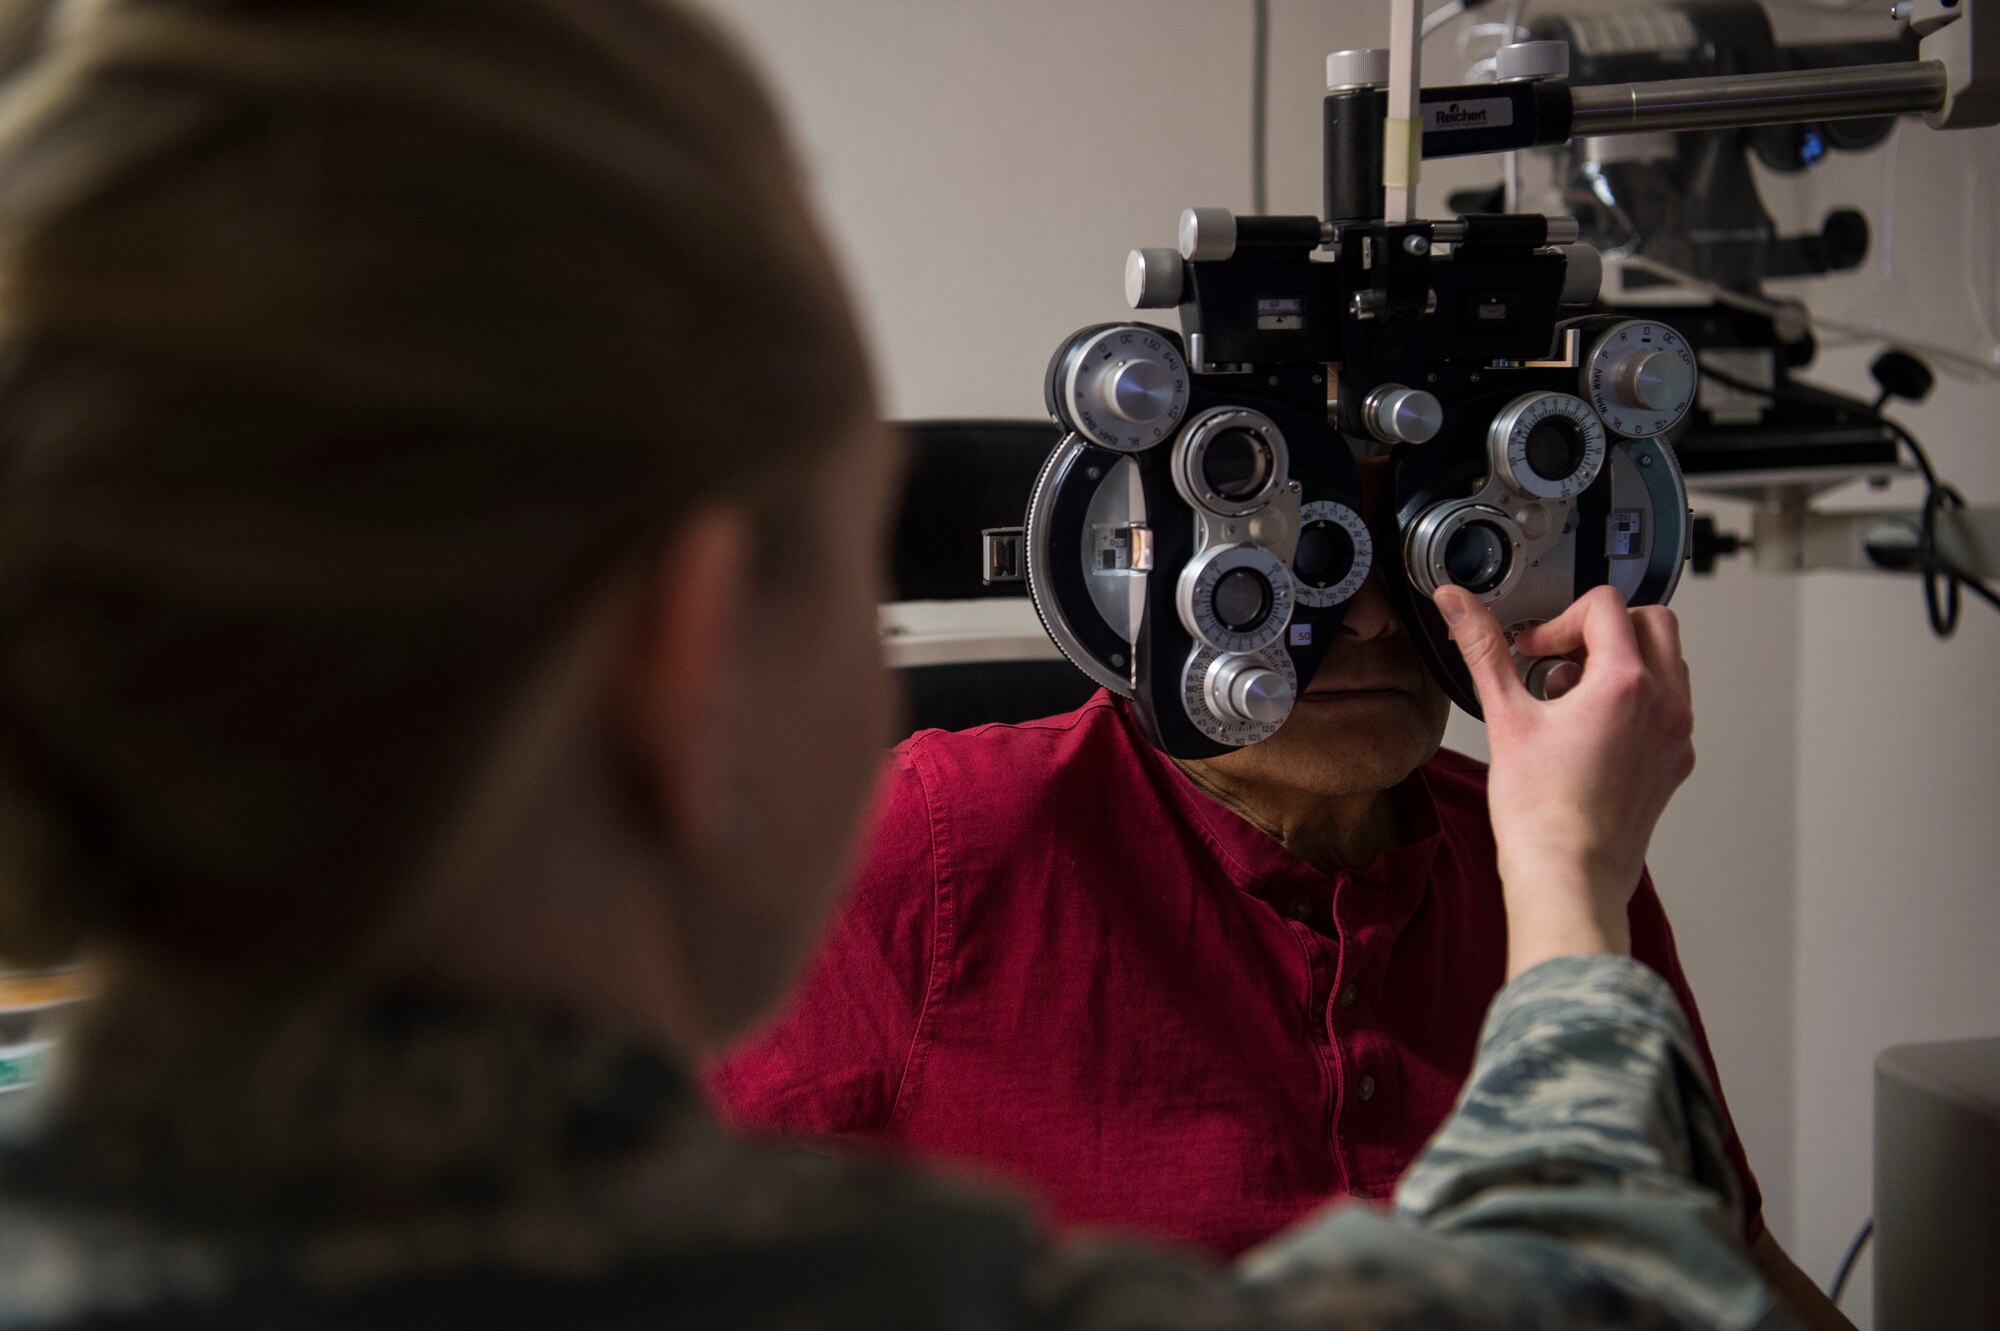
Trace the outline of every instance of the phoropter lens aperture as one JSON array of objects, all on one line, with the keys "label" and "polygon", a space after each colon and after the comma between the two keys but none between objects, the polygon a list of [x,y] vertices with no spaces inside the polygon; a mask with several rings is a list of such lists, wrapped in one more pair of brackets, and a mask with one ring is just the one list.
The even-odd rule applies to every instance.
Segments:
[{"label": "phoropter lens aperture", "polygon": [[1527,465],[1539,476],[1550,481],[1560,481],[1571,476],[1584,461],[1585,443],[1574,423],[1565,417],[1551,415],[1532,427],[1526,442]]},{"label": "phoropter lens aperture", "polygon": [[1216,617],[1231,632],[1246,632],[1262,624],[1272,611],[1273,591],[1263,576],[1249,569],[1237,569],[1222,576],[1215,585],[1213,604]]},{"label": "phoropter lens aperture", "polygon": [[1354,540],[1349,532],[1337,524],[1322,520],[1308,523],[1301,532],[1293,561],[1293,573],[1301,584],[1317,589],[1335,586],[1344,580],[1352,568],[1355,554]]},{"label": "phoropter lens aperture", "polygon": [[1511,557],[1507,538],[1497,527],[1485,521],[1471,521],[1461,526],[1447,539],[1444,554],[1444,570],[1450,581],[1477,595],[1484,595],[1496,589],[1505,578]]},{"label": "phoropter lens aperture", "polygon": [[1230,501],[1243,501],[1257,495],[1271,476],[1273,459],[1269,446],[1254,433],[1243,429],[1227,429],[1218,433],[1209,441],[1201,459],[1202,479],[1213,494]]}]

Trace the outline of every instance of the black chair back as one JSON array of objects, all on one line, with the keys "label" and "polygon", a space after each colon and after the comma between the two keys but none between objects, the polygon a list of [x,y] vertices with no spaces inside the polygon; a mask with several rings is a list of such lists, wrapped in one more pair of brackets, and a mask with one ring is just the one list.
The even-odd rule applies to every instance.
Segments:
[{"label": "black chair back", "polygon": [[[1035,478],[1061,434],[1052,423],[1028,421],[935,420],[906,423],[913,456],[892,547],[892,596],[899,602],[1027,600],[1024,584],[985,585],[982,581],[980,532],[986,528],[1022,525]],[[907,692],[907,730],[968,728],[990,722],[1018,722],[1072,710],[1095,692],[1095,684],[1067,661],[1047,659],[1047,647],[1037,643],[1038,655],[907,666],[898,671]]]}]

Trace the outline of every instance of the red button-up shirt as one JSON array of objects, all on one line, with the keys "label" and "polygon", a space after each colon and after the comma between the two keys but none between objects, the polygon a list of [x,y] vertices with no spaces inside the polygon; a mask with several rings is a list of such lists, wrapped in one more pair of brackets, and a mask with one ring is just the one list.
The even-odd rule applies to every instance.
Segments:
[{"label": "red button-up shirt", "polygon": [[[1412,839],[1363,871],[1326,876],[1204,793],[1137,735],[1117,702],[1103,693],[1074,713],[1028,724],[918,734],[895,752],[862,868],[810,975],[778,1023],[710,1068],[710,1084],[727,1117],[743,1128],[906,1148],[926,1157],[974,1164],[1027,1184],[1044,1196],[1056,1223],[1133,1228],[1233,1256],[1339,1194],[1383,1199],[1450,1109],[1469,1071],[1483,1014],[1505,979],[1506,930],[1480,763],[1442,751],[1400,789]],[[1633,952],[1672,983],[1709,1057],[1661,905],[1648,881],[1631,904]],[[1731,1150],[1745,1185],[1752,1236],[1761,1230],[1758,1193],[1731,1131]]]}]

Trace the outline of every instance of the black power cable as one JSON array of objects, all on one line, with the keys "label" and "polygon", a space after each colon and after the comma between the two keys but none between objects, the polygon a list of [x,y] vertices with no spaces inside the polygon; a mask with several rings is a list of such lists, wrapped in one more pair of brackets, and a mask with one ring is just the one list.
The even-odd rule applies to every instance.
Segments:
[{"label": "black power cable", "polygon": [[1838,1306],[1860,1255],[1874,1232],[1874,1221],[1872,1215],[1863,1225],[1852,1241],[1839,1266],[1834,1279],[1828,1290],[1828,1300]]},{"label": "black power cable", "polygon": [[[1950,563],[1938,553],[1936,545],[1936,523],[1939,512],[1964,508],[1963,495],[1954,487],[1940,482],[1924,449],[1903,427],[1883,417],[1882,422],[1911,453],[1926,481],[1926,494],[1920,525],[1918,546],[1910,557],[1922,568],[1927,612],[1932,630],[1941,638],[1949,638],[1955,631],[1960,618],[1961,590],[1969,590],[2000,611],[2000,594],[1980,579]],[[1940,583],[1944,591],[1940,600]]]},{"label": "black power cable", "polygon": [[[1962,590],[1968,590],[2000,611],[2000,593],[1974,574],[1952,563],[1938,550],[1936,536],[1937,516],[1941,511],[1963,509],[1966,501],[1956,488],[1940,481],[1924,449],[1905,427],[1879,413],[1888,393],[1875,403],[1875,421],[1890,432],[1911,455],[1924,479],[1926,491],[1920,518],[1918,542],[1914,550],[1870,548],[1869,555],[1890,569],[1917,565],[1923,579],[1927,618],[1933,633],[1941,639],[1953,636],[1960,618]],[[1782,387],[1758,385],[1701,364],[1700,375],[1732,389],[1776,400],[1788,397],[1798,400],[1804,395],[1790,394]]]}]

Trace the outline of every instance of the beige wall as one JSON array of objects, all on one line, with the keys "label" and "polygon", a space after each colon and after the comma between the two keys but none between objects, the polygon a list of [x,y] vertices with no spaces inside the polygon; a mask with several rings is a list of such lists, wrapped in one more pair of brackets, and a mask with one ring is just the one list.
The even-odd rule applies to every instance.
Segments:
[{"label": "beige wall", "polygon": [[[1765,1182],[1772,1226],[1821,1280],[1867,1207],[1869,1060],[1892,1041],[2000,1031],[2000,987],[1985,956],[2000,938],[1995,772],[2000,710],[1983,701],[2000,658],[2000,616],[1968,606],[1966,631],[1950,646],[1927,641],[1913,585],[1863,577],[1761,578],[1737,567],[1712,580],[1690,580],[1678,601],[1698,682],[1700,770],[1663,822],[1652,856],[1747,1144]],[[1059,339],[1085,322],[1125,317],[1119,274],[1128,247],[1171,243],[1178,210],[1195,202],[1247,209],[1249,0],[717,0],[777,81],[874,329],[890,407],[902,415],[1038,415],[1041,369]],[[1801,221],[1841,202],[1892,214],[1893,278],[1878,271],[1827,290],[1847,311],[1973,336],[1939,316],[1972,285],[1998,300],[1992,263],[1969,277],[1941,236],[1994,215],[1966,174],[1975,162],[2000,163],[1993,136],[1946,143],[1905,131],[1888,190],[1879,161],[1849,162],[1774,194]],[[1326,50],[1383,41],[1386,0],[1273,0],[1272,209],[1317,212],[1319,75]],[[1946,385],[1936,406],[1907,414],[1973,500],[2000,501],[2000,453],[1991,438],[2000,407],[1992,386]],[[1433,43],[1431,80],[1451,78],[1449,43]],[[1452,742],[1479,751],[1478,727],[1460,718]],[[1853,384],[1865,354],[1828,362]],[[1498,176],[1496,167],[1456,163],[1452,177]],[[1426,204],[1438,208],[1444,174],[1434,165]],[[1794,30],[1825,22],[1802,11]]]},{"label": "beige wall", "polygon": [[[1806,581],[1800,623],[1801,676],[1789,683],[1799,719],[1797,795],[1798,867],[1795,1194],[1799,1257],[1815,1270],[1829,1270],[1871,1207],[1872,1059],[1885,1047],[1906,1042],[2000,1035],[2000,703],[2000,615],[1969,600],[1957,638],[1941,644],[1927,633],[1919,591],[1901,579],[1859,575],[1817,575]],[[1801,223],[1845,202],[1866,208],[1881,243],[1866,269],[1810,287],[1815,307],[1826,315],[1946,345],[2000,365],[2000,129],[1939,135],[1910,127],[1867,159],[1830,159],[1826,170],[1771,190]],[[2000,380],[1944,372],[1929,403],[1896,411],[1972,503],[2000,504]],[[1865,383],[1870,346],[1830,352],[1821,375],[1830,383]],[[1918,486],[1900,482],[1890,493],[1843,496],[1845,503],[1919,502]],[[1859,1268],[1849,1309],[1869,1310],[1872,1288],[1866,1263]]]}]

